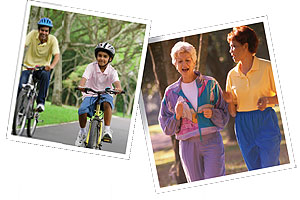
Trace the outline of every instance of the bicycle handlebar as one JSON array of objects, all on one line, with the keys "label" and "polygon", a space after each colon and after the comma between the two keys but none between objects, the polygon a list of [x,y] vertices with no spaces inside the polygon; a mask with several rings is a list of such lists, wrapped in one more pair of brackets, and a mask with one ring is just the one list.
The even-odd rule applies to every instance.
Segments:
[{"label": "bicycle handlebar", "polygon": [[28,70],[44,70],[45,68],[45,66],[41,66],[37,65],[33,67],[32,66],[28,66],[24,64],[21,65],[26,68]]},{"label": "bicycle handlebar", "polygon": [[[92,92],[96,94],[101,94],[99,95],[103,94],[125,94],[125,91],[123,91],[120,93],[119,92],[115,90],[111,90],[110,88],[105,88],[105,90],[100,91],[96,91],[91,88],[84,88],[84,91],[85,93]],[[80,90],[80,88],[78,87],[76,87],[75,90]]]}]

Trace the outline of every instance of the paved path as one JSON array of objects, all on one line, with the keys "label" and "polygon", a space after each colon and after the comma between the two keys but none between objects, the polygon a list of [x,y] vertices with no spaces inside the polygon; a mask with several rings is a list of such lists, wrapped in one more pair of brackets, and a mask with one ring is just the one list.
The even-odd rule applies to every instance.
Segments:
[{"label": "paved path", "polygon": [[[77,137],[79,130],[79,126],[78,122],[72,122],[70,123],[37,127],[36,131],[32,139],[37,139],[55,142],[61,143],[74,146],[75,141]],[[113,131],[113,144],[103,143],[102,150],[107,151],[121,153],[125,154],[130,124],[130,119],[126,118],[114,117],[113,115],[111,124],[111,128]],[[26,129],[23,134],[26,135]],[[80,148],[82,147],[77,147]]]}]

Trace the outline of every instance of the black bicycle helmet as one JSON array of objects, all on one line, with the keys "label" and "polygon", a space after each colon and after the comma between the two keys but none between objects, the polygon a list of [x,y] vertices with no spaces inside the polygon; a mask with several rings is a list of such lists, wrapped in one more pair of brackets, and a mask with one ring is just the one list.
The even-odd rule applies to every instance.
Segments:
[{"label": "black bicycle helmet", "polygon": [[106,42],[102,43],[100,43],[96,46],[95,51],[95,56],[97,59],[97,55],[99,51],[102,51],[108,53],[111,58],[111,62],[113,59],[115,54],[115,50],[113,46],[110,44]]},{"label": "black bicycle helmet", "polygon": [[44,17],[46,18],[41,18],[37,24],[38,25],[38,29],[40,29],[40,27],[45,26],[49,27],[49,32],[50,32],[52,27],[53,27],[52,21],[48,18]]}]

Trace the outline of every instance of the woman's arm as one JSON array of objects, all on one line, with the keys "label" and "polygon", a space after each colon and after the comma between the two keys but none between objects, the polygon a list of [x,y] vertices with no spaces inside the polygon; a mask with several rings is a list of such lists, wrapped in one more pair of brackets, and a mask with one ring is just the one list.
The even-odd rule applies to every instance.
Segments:
[{"label": "woman's arm", "polygon": [[[167,98],[166,94],[165,94],[161,104],[161,108],[159,114],[158,120],[161,127],[163,131],[166,135],[173,135],[178,132],[180,131],[181,118],[180,116],[176,116],[175,111],[171,111],[169,107],[170,103],[167,99]],[[179,108],[176,109],[180,109],[180,106],[175,106]],[[174,110],[176,108],[172,109]]]},{"label": "woman's arm", "polygon": [[223,91],[223,96],[224,100],[228,103],[228,110],[231,116],[234,117],[236,116],[236,112],[237,110],[236,106],[233,102],[233,97],[231,93],[232,92],[229,92]]},{"label": "woman's arm", "polygon": [[258,100],[257,105],[258,109],[262,111],[267,107],[267,104],[278,104],[278,99],[276,94],[275,96],[271,97],[262,97]]},{"label": "woman's arm", "polygon": [[218,97],[218,100],[215,106],[216,107],[212,109],[212,114],[211,121],[218,127],[223,129],[225,127],[229,120],[228,105],[225,101],[223,97],[221,88],[220,88],[219,84],[216,85],[219,86],[214,89],[217,91],[215,91]]}]

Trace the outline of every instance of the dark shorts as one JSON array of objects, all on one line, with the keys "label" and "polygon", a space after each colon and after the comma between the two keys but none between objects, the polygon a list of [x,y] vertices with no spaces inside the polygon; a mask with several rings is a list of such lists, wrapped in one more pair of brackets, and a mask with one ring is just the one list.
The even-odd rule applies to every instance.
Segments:
[{"label": "dark shorts", "polygon": [[[78,113],[79,115],[87,113],[88,117],[92,117],[94,115],[95,109],[95,103],[97,99],[97,97],[85,97],[78,111]],[[102,102],[108,102],[111,106],[113,110],[114,108],[113,101],[113,97],[111,95],[107,94],[103,94],[102,97],[103,99],[100,100],[100,104],[104,103]]]}]

